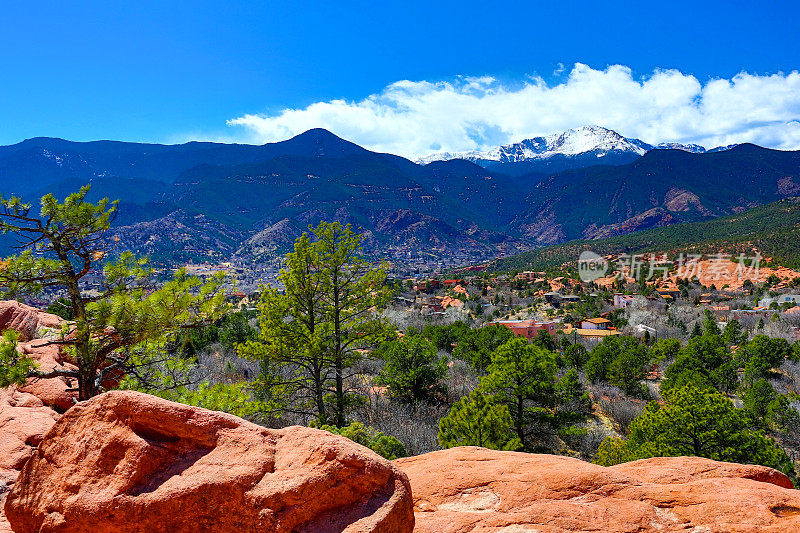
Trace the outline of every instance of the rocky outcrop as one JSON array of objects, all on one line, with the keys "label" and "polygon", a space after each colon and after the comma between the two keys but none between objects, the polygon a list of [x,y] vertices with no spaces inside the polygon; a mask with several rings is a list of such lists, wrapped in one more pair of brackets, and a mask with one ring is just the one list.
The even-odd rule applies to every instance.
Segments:
[{"label": "rocky outcrop", "polygon": [[7,533],[12,531],[3,514],[2,507],[5,495],[15,482],[21,469],[45,435],[55,423],[59,416],[56,412],[43,404],[41,400],[31,394],[18,391],[14,388],[0,389],[0,533]]},{"label": "rocky outcrop", "polygon": [[[61,368],[76,368],[65,359],[59,346],[48,342],[56,337],[64,324],[64,319],[13,300],[0,301],[0,331],[14,330],[20,333],[21,341],[18,346],[18,350],[35,361],[39,369],[45,372]],[[40,399],[44,404],[52,407],[61,412],[65,411],[74,404],[76,395],[73,389],[74,384],[65,378],[53,378],[49,379],[29,379],[20,391],[29,393]]]},{"label": "rocky outcrop", "polygon": [[55,330],[60,330],[64,320],[56,315],[47,313],[13,300],[0,301],[0,332],[11,329],[19,332],[21,336],[21,341],[28,341],[37,338],[44,337]]},{"label": "rocky outcrop", "polygon": [[395,464],[407,474],[411,482],[418,533],[456,533],[590,531],[663,531],[751,532],[760,531],[800,531],[800,491],[793,490],[790,480],[783,474],[765,467],[724,463],[693,457],[647,459],[608,468],[567,457],[494,451],[475,447],[463,447],[396,460]]},{"label": "rocky outcrop", "polygon": [[[12,387],[0,390],[0,508],[3,503],[5,496],[17,479],[19,472],[49,429],[54,425],[60,415],[49,406],[54,406],[63,411],[74,405],[73,395],[68,389],[70,385],[59,379],[29,380],[23,388]],[[11,329],[19,332],[22,340],[17,349],[35,360],[44,370],[64,364],[57,346],[41,346],[47,341],[36,337],[49,337],[57,334],[64,322],[61,318],[15,301],[0,301],[0,332]],[[9,525],[0,509],[0,533],[11,532]]]},{"label": "rocky outcrop", "polygon": [[0,389],[0,493],[5,491],[1,488],[12,486],[20,470],[28,458],[32,455],[35,448],[58,419],[58,414],[46,406],[34,395],[18,391],[13,388]]},{"label": "rocky outcrop", "polygon": [[309,428],[293,427],[277,430],[264,428],[227,414],[191,407],[130,391],[114,391],[75,405],[59,419],[27,462],[5,502],[5,513],[14,532],[155,532],[206,531],[411,532],[414,522],[410,489],[406,476],[388,461],[345,438]]},{"label": "rocky outcrop", "polygon": [[[75,388],[77,384],[75,380],[65,377],[55,377],[46,379],[34,378],[28,379],[24,386],[19,390],[32,394],[41,400],[44,404],[53,408],[60,412],[64,412],[75,404],[77,394]],[[58,345],[49,344],[43,339],[35,339],[28,342],[20,343],[17,350],[28,356],[36,362],[39,370],[47,372],[57,369],[75,369],[76,367],[65,359]]]}]

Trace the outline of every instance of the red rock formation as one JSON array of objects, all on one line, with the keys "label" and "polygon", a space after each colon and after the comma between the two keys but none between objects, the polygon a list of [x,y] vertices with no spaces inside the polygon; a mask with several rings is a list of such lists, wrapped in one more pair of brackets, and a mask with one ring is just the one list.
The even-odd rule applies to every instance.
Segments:
[{"label": "red rock formation", "polygon": [[19,472],[49,429],[54,425],[59,416],[56,412],[46,406],[35,396],[10,388],[0,390],[0,533],[7,533],[12,531],[2,512],[3,497],[17,479]]},{"label": "red rock formation", "polygon": [[285,531],[412,532],[414,519],[409,484],[404,474],[376,454],[342,437],[300,426],[276,430],[264,428],[229,415],[183,405],[131,391],[114,391],[76,405],[59,419],[24,467],[5,503],[5,513],[15,532],[80,532]]},{"label": "red rock formation", "polygon": [[782,474],[766,467],[722,463],[700,458],[655,458],[606,468],[568,457],[495,451],[472,447],[463,447],[396,460],[395,464],[407,474],[411,482],[418,533],[456,533],[590,531],[614,532],[633,531],[738,531],[800,531],[800,491],[792,490],[790,480]]},{"label": "red rock formation", "polygon": [[35,396],[9,388],[0,390],[0,484],[12,485],[25,462],[32,454],[35,446],[39,444],[47,431],[52,427],[58,418],[58,414],[46,406]]},{"label": "red rock formation", "polygon": [[[61,412],[66,411],[76,402],[75,381],[65,377],[44,379],[29,379],[20,390],[32,394],[40,399],[45,404]],[[39,370],[45,372],[61,368],[75,369],[76,367],[64,359],[58,345],[46,345],[47,340],[41,338],[18,344],[18,350],[32,358],[37,363]]]},{"label": "red rock formation", "polygon": [[[40,370],[47,371],[63,367],[76,368],[65,360],[58,345],[47,345],[48,339],[39,337],[53,337],[61,328],[64,322],[60,317],[39,310],[12,300],[0,301],[0,332],[10,329],[18,331],[22,338],[17,350],[32,358],[38,365]],[[54,378],[52,379],[30,379],[20,390],[34,395],[47,405],[63,412],[74,404],[76,395],[72,390],[73,384],[65,378]]]},{"label": "red rock formation", "polygon": [[44,336],[47,330],[60,329],[63,323],[63,319],[55,315],[47,313],[13,300],[8,300],[4,301],[0,301],[0,332],[11,329],[18,331],[21,335],[21,340],[26,341]]}]

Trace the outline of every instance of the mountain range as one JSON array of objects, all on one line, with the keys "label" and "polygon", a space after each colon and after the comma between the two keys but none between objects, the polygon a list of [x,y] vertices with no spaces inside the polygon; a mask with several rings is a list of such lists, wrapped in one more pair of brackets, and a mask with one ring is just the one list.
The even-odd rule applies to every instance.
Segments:
[{"label": "mountain range", "polygon": [[[588,127],[530,142],[524,147],[492,152],[492,165],[454,157],[421,164],[395,155],[372,152],[321,129],[310,130],[286,141],[257,145],[190,142],[179,146],[101,141],[81,143],[49,138],[30,139],[14,145],[0,147],[0,194],[18,194],[31,201],[49,191],[61,197],[90,182],[92,199],[105,196],[122,199],[114,230],[121,247],[133,249],[165,262],[233,260],[248,263],[270,262],[288,249],[297,235],[322,219],[349,222],[364,233],[367,250],[399,261],[428,260],[473,261],[578,238],[600,238],[644,229],[725,216],[800,193],[800,152],[782,152],[746,144],[708,151],[695,147],[653,147],[600,128]],[[520,172],[520,165],[550,163],[532,172]],[[8,237],[0,241],[1,253],[8,253]]]},{"label": "mountain range", "polygon": [[720,146],[709,150],[697,144],[665,143],[653,145],[634,138],[627,138],[612,130],[598,126],[583,126],[578,128],[546,136],[529,138],[516,143],[500,146],[482,151],[452,152],[439,152],[417,159],[418,163],[425,164],[435,161],[458,159],[468,160],[485,168],[496,169],[509,174],[518,175],[530,172],[553,172],[598,164],[609,164],[616,165],[631,162],[653,149],[673,149],[696,153],[716,152],[729,149],[736,145]]}]

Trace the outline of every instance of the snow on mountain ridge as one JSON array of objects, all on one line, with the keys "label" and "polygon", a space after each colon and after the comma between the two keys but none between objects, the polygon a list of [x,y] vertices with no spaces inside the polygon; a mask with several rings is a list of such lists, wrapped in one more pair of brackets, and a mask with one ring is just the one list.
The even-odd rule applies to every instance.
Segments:
[{"label": "snow on mountain ridge", "polygon": [[696,144],[662,143],[654,146],[635,138],[627,138],[612,130],[598,126],[583,126],[565,132],[527,139],[511,144],[496,147],[485,151],[443,152],[436,153],[417,159],[416,163],[425,164],[432,162],[455,159],[465,159],[475,163],[486,162],[511,163],[547,159],[556,155],[571,156],[592,153],[601,158],[613,152],[624,152],[642,155],[652,149],[677,149],[695,153],[724,150],[735,145],[708,150]]}]

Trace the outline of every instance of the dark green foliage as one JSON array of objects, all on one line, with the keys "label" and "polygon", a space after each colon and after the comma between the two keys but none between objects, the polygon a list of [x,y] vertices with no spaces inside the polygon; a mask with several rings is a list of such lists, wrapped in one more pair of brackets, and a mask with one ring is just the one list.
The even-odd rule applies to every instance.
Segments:
[{"label": "dark green foliage", "polygon": [[671,361],[676,358],[681,348],[680,340],[669,338],[665,339],[660,339],[653,344],[650,351],[650,357],[652,362],[658,364],[662,363],[665,361]]},{"label": "dark green foliage", "polygon": [[589,400],[575,369],[571,369],[562,377],[558,379],[555,354],[517,337],[510,340],[496,350],[487,369],[487,375],[481,378],[479,389],[508,407],[519,442],[524,450],[549,450],[555,436],[566,434],[573,430],[572,425],[583,420],[588,410]]},{"label": "dark green foliage", "polygon": [[46,312],[54,314],[66,320],[72,320],[74,316],[71,303],[69,298],[59,297],[46,308]]},{"label": "dark green foliage", "polygon": [[666,369],[665,377],[660,386],[662,393],[691,384],[698,388],[713,388],[723,391],[734,391],[737,385],[737,378],[735,364],[721,336],[713,335],[701,335],[690,339],[687,345],[679,351],[674,363]]},{"label": "dark green foliage", "polygon": [[722,333],[719,328],[713,315],[710,311],[706,310],[704,315],[703,328],[703,334],[708,335],[721,335]]},{"label": "dark green foliage", "polygon": [[744,330],[741,324],[738,320],[732,319],[727,322],[722,334],[723,338],[728,346],[737,346],[742,343],[746,342],[748,334],[746,330]]},{"label": "dark green foliage", "polygon": [[249,324],[247,312],[240,311],[226,315],[220,322],[219,327],[218,338],[220,343],[224,348],[233,349],[239,344],[256,340],[259,332]]},{"label": "dark green foliage", "polygon": [[465,335],[471,331],[468,325],[460,321],[447,325],[426,325],[421,332],[422,336],[434,343],[437,349],[446,351],[451,354],[455,347]]},{"label": "dark green foliage", "polygon": [[745,410],[753,422],[762,428],[767,429],[770,405],[777,399],[778,395],[771,384],[767,380],[762,378],[755,382],[749,387],[744,390],[741,397]]},{"label": "dark green foliage", "polygon": [[479,389],[472,392],[454,404],[449,413],[439,421],[438,441],[443,448],[449,448],[459,446],[478,446],[500,450],[517,450],[522,446],[514,432],[512,420],[507,406],[495,402],[492,397],[486,395]]},{"label": "dark green foliage", "polygon": [[432,343],[421,336],[407,336],[391,342],[381,351],[386,364],[375,379],[376,384],[388,387],[391,396],[405,403],[413,403],[424,400],[432,399],[445,392],[441,382],[447,375],[447,359],[438,356],[436,348]]},{"label": "dark green foliage", "polygon": [[531,344],[521,338],[513,338],[498,348],[492,356],[487,375],[481,379],[480,387],[485,393],[490,394],[509,408],[518,438],[526,450],[530,444],[529,434],[533,425],[550,423],[551,409],[556,405],[555,388],[556,363],[554,354]]},{"label": "dark green foliage", "polygon": [[644,378],[650,358],[648,347],[635,338],[627,336],[608,336],[601,341],[591,352],[586,365],[586,374],[588,379],[594,382],[605,382],[613,384],[625,390],[627,394],[640,396],[644,393],[639,380]]},{"label": "dark green foliage", "polygon": [[581,370],[585,365],[589,357],[589,353],[583,345],[579,344],[572,344],[564,351],[564,360],[567,365]]},{"label": "dark green foliage", "polygon": [[558,351],[559,347],[557,342],[553,335],[548,332],[544,330],[540,330],[534,339],[532,339],[531,343],[545,350],[549,351],[554,352]]},{"label": "dark green foliage", "polygon": [[649,366],[650,356],[648,347],[644,344],[634,345],[632,344],[625,347],[615,356],[608,369],[608,379],[610,383],[619,387],[627,394],[632,396],[643,397],[647,396],[647,388],[640,382],[645,378],[647,370]]},{"label": "dark green foliage", "polygon": [[739,347],[736,353],[736,362],[739,367],[744,368],[744,382],[749,385],[762,378],[768,377],[771,370],[780,367],[785,359],[795,357],[792,347],[786,340],[778,338],[771,338],[764,335],[756,335],[753,339]]},{"label": "dark green foliage", "polygon": [[457,346],[453,352],[453,356],[460,358],[470,363],[477,369],[483,371],[487,368],[491,361],[492,354],[497,348],[505,343],[514,336],[510,329],[501,325],[491,325],[478,329],[474,329],[462,336]]},{"label": "dark green foliage", "polygon": [[651,457],[684,455],[704,457],[716,460],[752,464],[758,464],[775,468],[791,476],[796,475],[793,463],[774,441],[752,427],[746,412],[736,408],[722,393],[710,388],[702,389],[690,384],[683,387],[671,389],[664,394],[665,406],[652,402],[643,413],[631,423],[626,441],[608,440],[601,447],[595,460],[599,464],[610,465],[618,462]]},{"label": "dark green foliage", "polygon": [[407,454],[405,447],[399,440],[392,436],[387,435],[369,426],[365,426],[359,422],[355,422],[347,426],[341,428],[331,425],[323,425],[318,428],[345,437],[374,451],[388,460],[392,460],[406,456]]}]

